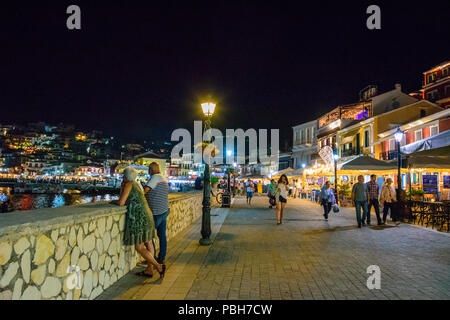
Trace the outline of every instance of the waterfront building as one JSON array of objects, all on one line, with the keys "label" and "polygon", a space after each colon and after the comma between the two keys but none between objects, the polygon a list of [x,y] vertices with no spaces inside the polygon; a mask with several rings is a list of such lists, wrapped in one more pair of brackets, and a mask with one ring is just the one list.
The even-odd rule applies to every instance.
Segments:
[{"label": "waterfront building", "polygon": [[422,98],[428,100],[437,104],[445,108],[450,108],[450,61],[446,61],[424,72],[423,73],[424,80],[423,81],[422,89],[420,90],[422,94]]},{"label": "waterfront building", "polygon": [[359,122],[364,121],[373,117],[399,108],[418,101],[409,95],[402,92],[400,84],[396,84],[395,89],[378,95],[372,86],[368,89],[371,94],[361,93],[360,101],[356,103],[339,106],[318,119],[318,128],[317,132],[318,150],[326,146],[330,146],[334,152],[344,156],[356,155],[361,154],[365,147],[365,139],[370,141],[370,137],[363,137],[359,132],[354,136],[346,137],[337,142],[337,132],[341,130],[354,125]]},{"label": "waterfront building", "polygon": [[384,113],[378,114],[337,131],[336,137],[337,151],[342,161],[350,160],[355,157],[362,155],[368,155],[381,160],[390,160],[396,158],[396,145],[393,136],[389,140],[379,140],[379,134],[387,130],[395,129],[403,124],[408,122],[422,119],[442,110],[439,106],[426,100],[422,100]]},{"label": "waterfront building", "polygon": [[293,127],[293,135],[292,158],[292,168],[295,169],[310,166],[312,162],[318,160],[319,156],[317,152],[317,138],[316,134],[317,130],[317,119],[309,122],[298,125]]}]

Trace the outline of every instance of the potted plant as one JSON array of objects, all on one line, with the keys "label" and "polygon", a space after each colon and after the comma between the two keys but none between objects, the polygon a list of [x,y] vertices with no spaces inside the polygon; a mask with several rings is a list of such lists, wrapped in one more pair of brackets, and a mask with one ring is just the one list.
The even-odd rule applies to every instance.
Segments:
[{"label": "potted plant", "polygon": [[338,193],[340,205],[344,207],[347,206],[351,205],[349,198],[351,197],[351,188],[349,183],[346,183],[338,185]]},{"label": "potted plant", "polygon": [[215,188],[217,187],[219,181],[219,177],[215,176],[211,176],[210,180],[211,184],[212,187]]},{"label": "potted plant", "polygon": [[407,196],[408,198],[413,200],[418,201],[422,200],[425,193],[423,189],[421,188],[412,188],[411,191],[411,193],[408,189]]}]

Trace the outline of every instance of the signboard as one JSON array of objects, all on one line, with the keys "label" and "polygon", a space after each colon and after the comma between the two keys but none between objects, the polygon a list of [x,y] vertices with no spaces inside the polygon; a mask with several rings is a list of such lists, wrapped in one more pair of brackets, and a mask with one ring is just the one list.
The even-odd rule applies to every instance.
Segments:
[{"label": "signboard", "polygon": [[446,189],[450,189],[450,176],[443,176],[443,187]]},{"label": "signboard", "polygon": [[438,191],[437,175],[423,175],[423,188],[425,193],[428,194],[437,193]]}]

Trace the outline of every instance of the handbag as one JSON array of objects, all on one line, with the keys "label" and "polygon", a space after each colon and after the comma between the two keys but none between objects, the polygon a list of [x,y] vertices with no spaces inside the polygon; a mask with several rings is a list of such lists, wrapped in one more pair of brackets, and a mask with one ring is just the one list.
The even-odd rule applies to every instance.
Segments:
[{"label": "handbag", "polygon": [[336,204],[334,204],[333,207],[333,211],[334,213],[338,213],[339,211],[340,210],[338,205]]}]

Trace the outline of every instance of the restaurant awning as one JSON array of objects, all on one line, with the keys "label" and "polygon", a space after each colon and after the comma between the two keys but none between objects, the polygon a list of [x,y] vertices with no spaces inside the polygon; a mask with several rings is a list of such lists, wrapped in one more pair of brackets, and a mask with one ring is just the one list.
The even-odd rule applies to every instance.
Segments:
[{"label": "restaurant awning", "polygon": [[410,144],[405,146],[401,147],[401,153],[405,155],[432,149],[442,148],[450,145],[450,130],[448,130],[443,132]]},{"label": "restaurant awning", "polygon": [[291,172],[288,172],[286,175],[289,177],[301,177],[303,175],[304,169],[305,168],[299,168]]},{"label": "restaurant awning", "polygon": [[408,166],[414,168],[423,168],[446,169],[450,169],[450,145],[444,147],[431,149],[413,153],[407,156],[408,162]]},{"label": "restaurant awning", "polygon": [[281,176],[281,175],[289,173],[294,171],[294,169],[289,167],[289,168],[284,169],[279,171],[272,174],[272,177],[277,176]]},{"label": "restaurant awning", "polygon": [[238,179],[268,179],[268,177],[264,175],[250,174],[249,175],[241,176],[238,177]]},{"label": "restaurant awning", "polygon": [[367,156],[361,156],[356,158],[355,158],[339,165],[338,166],[338,170],[367,170],[372,171],[389,170],[393,170],[397,168],[397,165],[395,161],[388,161],[380,160]]}]

